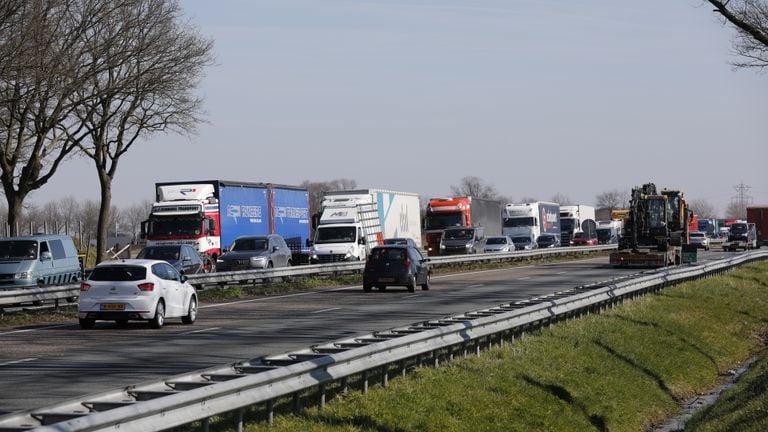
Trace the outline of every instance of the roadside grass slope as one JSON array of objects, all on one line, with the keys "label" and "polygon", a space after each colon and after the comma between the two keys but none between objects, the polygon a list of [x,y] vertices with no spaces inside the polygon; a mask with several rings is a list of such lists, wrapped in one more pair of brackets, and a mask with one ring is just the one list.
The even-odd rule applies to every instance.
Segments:
[{"label": "roadside grass slope", "polygon": [[[374,387],[366,395],[353,391],[330,402],[324,409],[310,408],[297,415],[278,416],[272,426],[261,423],[248,426],[247,431],[540,431],[641,431],[649,429],[680,411],[679,402],[721,384],[728,370],[762,352],[768,332],[768,264],[755,264],[733,271],[723,276],[682,284],[612,309],[602,314],[569,321],[482,354],[444,364],[439,369],[421,368],[405,377],[391,380],[388,388]],[[736,401],[724,411],[731,419],[721,428],[695,430],[743,430],[739,427],[749,421],[754,430],[767,430],[765,385],[768,381],[768,367],[764,359],[755,367],[759,386],[751,389],[750,397]]]}]

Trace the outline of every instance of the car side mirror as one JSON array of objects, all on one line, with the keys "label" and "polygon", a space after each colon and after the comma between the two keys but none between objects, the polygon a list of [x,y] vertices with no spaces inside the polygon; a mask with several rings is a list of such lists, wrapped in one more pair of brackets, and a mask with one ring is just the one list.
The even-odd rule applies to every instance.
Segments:
[{"label": "car side mirror", "polygon": [[52,257],[51,252],[47,251],[45,251],[40,254],[40,259],[41,261],[45,261],[52,260]]},{"label": "car side mirror", "polygon": [[226,253],[230,251],[229,250],[228,248],[222,248],[222,253]]},{"label": "car side mirror", "polygon": [[362,245],[366,244],[366,239],[363,237],[360,238],[358,243]]},{"label": "car side mirror", "polygon": [[183,283],[187,282],[188,278],[188,276],[187,275],[182,273],[180,276],[180,279],[182,283]]},{"label": "car side mirror", "polygon": [[279,249],[279,247],[277,246],[273,246],[272,251],[273,252],[277,252]]}]

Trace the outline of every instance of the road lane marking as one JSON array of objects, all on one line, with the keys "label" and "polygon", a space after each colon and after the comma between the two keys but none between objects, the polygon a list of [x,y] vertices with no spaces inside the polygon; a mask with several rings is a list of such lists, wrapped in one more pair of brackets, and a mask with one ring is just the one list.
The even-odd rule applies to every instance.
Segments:
[{"label": "road lane marking", "polygon": [[184,333],[181,334],[184,335],[188,335],[192,334],[205,332],[210,331],[222,329],[220,327],[216,327],[214,328],[209,328],[196,330]]},{"label": "road lane marking", "polygon": [[566,271],[563,271],[555,273],[558,275],[564,274],[568,273]]},{"label": "road lane marking", "polygon": [[518,280],[526,280],[532,278],[529,276],[525,276],[527,277],[522,277],[516,279]]},{"label": "road lane marking", "polygon": [[423,295],[424,294],[415,294],[413,295],[409,295],[402,298],[410,298],[419,297]]},{"label": "road lane marking", "polygon": [[11,361],[4,363],[0,363],[0,367],[29,362],[34,361],[39,359],[37,358],[25,358],[27,359],[23,359],[12,361]]},{"label": "road lane marking", "polygon": [[467,286],[467,288],[477,288],[485,286],[484,284],[477,284],[473,285]]},{"label": "road lane marking", "polygon": [[0,332],[0,336],[2,336],[14,334],[25,333],[43,330],[53,329],[73,326],[73,324],[65,324],[63,325],[59,325],[43,327],[28,329],[18,330],[1,333]]},{"label": "road lane marking", "polygon": [[310,312],[310,313],[314,314],[338,310],[342,309],[339,307],[335,307],[333,308],[329,308],[316,311]]}]

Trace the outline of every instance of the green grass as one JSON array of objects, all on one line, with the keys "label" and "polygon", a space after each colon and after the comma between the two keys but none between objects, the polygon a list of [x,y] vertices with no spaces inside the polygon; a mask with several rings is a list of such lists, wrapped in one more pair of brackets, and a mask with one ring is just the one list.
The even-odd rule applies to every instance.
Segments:
[{"label": "green grass", "polygon": [[[250,424],[248,431],[521,431],[643,431],[679,412],[680,401],[719,385],[727,371],[763,350],[768,332],[768,263],[739,269],[724,276],[680,285],[610,310],[603,314],[562,323],[510,345],[493,349],[479,357],[456,360],[437,369],[421,368],[406,377],[391,380],[389,388],[374,387],[366,396],[354,391],[332,401],[322,410],[310,408],[297,415],[279,416],[272,427],[262,424]],[[735,402],[724,410],[729,416],[723,426],[712,430],[742,430],[729,428],[735,424],[754,424],[754,430],[768,430],[765,396],[761,393],[768,378],[766,361],[755,370],[761,378],[748,403]]]}]

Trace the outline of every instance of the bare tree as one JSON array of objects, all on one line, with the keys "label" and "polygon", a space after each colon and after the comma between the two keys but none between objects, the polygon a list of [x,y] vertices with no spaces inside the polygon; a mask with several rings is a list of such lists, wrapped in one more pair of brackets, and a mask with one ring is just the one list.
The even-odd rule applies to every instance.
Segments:
[{"label": "bare tree", "polygon": [[531,196],[525,196],[521,198],[520,203],[530,203],[538,201],[538,198]]},{"label": "bare tree", "polygon": [[746,220],[747,214],[746,207],[737,201],[733,201],[727,206],[725,214],[726,218],[731,219],[735,219]]},{"label": "bare tree", "polygon": [[610,210],[628,207],[629,197],[629,193],[618,189],[613,190],[607,191],[601,193],[596,196],[595,207],[598,209],[610,209]]},{"label": "bare tree", "polygon": [[127,226],[135,241],[139,235],[141,222],[147,219],[150,213],[153,202],[148,199],[146,199],[137,204],[134,204],[120,212],[123,216],[123,222]]},{"label": "bare tree", "polygon": [[[113,16],[112,2],[100,0],[56,0],[24,1],[8,0],[0,2],[0,16],[5,18],[0,26],[4,34],[0,41],[0,147],[0,182],[8,204],[8,222],[13,233],[21,216],[24,201],[31,191],[39,189],[49,181],[63,162],[71,155],[77,152],[77,144],[88,135],[87,126],[72,114],[83,102],[83,98],[90,99],[97,95],[78,91],[103,70],[102,58],[106,47],[88,34]],[[86,57],[86,51],[100,54]]]},{"label": "bare tree", "polygon": [[[99,220],[97,230],[97,262],[102,260],[108,228],[112,194],[111,186],[116,174],[120,158],[127,153],[139,139],[154,133],[168,131],[191,134],[201,120],[202,99],[192,94],[198,85],[205,67],[212,63],[212,42],[200,36],[196,29],[182,20],[180,7],[177,0],[121,0],[109,2],[115,10],[108,16],[104,16],[99,25],[92,28],[83,39],[86,50],[84,62],[103,62],[105,69],[77,91],[84,101],[77,106],[76,115],[89,131],[88,140],[77,142],[81,150],[93,161],[97,171],[101,193]],[[86,3],[99,0],[80,0]],[[101,46],[109,47],[104,53]],[[89,50],[92,45],[97,49]]]},{"label": "bare tree", "polygon": [[347,179],[335,179],[335,180],[320,182],[313,182],[305,179],[300,185],[308,190],[309,198],[309,205],[310,215],[314,215],[321,210],[321,206],[325,193],[330,191],[347,190],[351,190],[356,188],[357,184],[355,180]]},{"label": "bare tree", "polygon": [[689,202],[689,206],[693,213],[697,215],[702,219],[713,219],[718,218],[717,213],[714,206],[704,199],[694,199]]},{"label": "bare tree", "polygon": [[733,25],[736,29],[736,34],[734,42],[734,48],[737,54],[742,57],[745,61],[735,62],[734,66],[739,67],[765,69],[768,65],[768,3],[764,0],[729,0],[725,1],[715,0],[707,0],[715,7],[714,11],[720,14],[723,19]]},{"label": "bare tree", "polygon": [[561,205],[565,205],[572,204],[571,198],[562,193],[559,192],[552,196],[551,201],[552,202],[557,203]]},{"label": "bare tree", "polygon": [[500,196],[495,187],[486,183],[486,182],[478,177],[472,176],[468,176],[461,179],[459,185],[451,185],[451,193],[455,196],[470,196],[478,198],[495,199],[500,199]]}]

